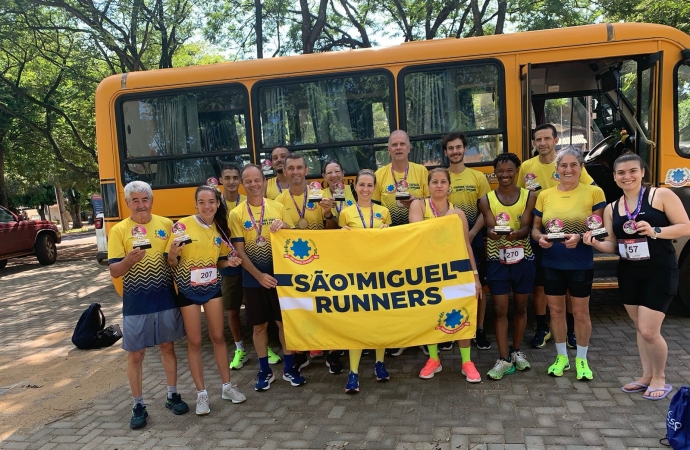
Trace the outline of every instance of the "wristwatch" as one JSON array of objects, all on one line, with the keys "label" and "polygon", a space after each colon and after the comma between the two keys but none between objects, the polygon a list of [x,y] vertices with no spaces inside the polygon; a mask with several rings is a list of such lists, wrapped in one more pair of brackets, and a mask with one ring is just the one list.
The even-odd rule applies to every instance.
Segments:
[{"label": "wristwatch", "polygon": [[658,236],[661,232],[661,228],[657,226],[658,227],[653,227],[654,235],[650,237],[653,239],[657,239]]}]

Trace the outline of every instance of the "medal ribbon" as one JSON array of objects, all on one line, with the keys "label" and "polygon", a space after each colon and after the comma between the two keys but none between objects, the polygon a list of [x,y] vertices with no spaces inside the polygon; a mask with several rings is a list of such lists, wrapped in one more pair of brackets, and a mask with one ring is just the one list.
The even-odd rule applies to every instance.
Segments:
[{"label": "medal ribbon", "polygon": [[[236,202],[236,205],[234,206],[239,206],[241,196],[238,191]],[[225,202],[227,203],[225,198],[223,194],[222,196],[223,202]]]},{"label": "medal ribbon", "polygon": [[300,213],[299,207],[294,197],[290,191],[291,200],[292,199],[297,211],[300,218],[301,219],[303,219],[305,215],[307,202],[308,193],[307,189],[305,189],[303,206],[301,211]]},{"label": "medal ribbon", "polygon": [[[395,172],[393,168],[393,166],[391,163],[391,171],[392,177],[394,181],[396,188],[399,186],[399,182],[397,180],[395,176]],[[409,169],[409,162],[406,168],[405,173],[405,174],[401,182],[407,180]]]},{"label": "medal ribbon", "polygon": [[252,227],[257,231],[257,237],[261,235],[263,226],[263,221],[265,209],[265,202],[262,197],[262,201],[260,219],[258,225],[254,218],[249,202],[247,200],[247,209],[252,223]]},{"label": "medal ribbon", "polygon": [[[283,191],[283,188],[281,188],[280,184],[277,178],[276,179],[276,185],[280,193],[284,192]],[[289,189],[289,183],[287,187],[286,189]]]},{"label": "medal ribbon", "polygon": [[[358,204],[359,203],[355,203],[363,226],[363,228],[367,229],[365,222],[362,212]],[[370,228],[373,228],[374,220],[374,213],[373,202],[371,206],[370,217]]]},{"label": "medal ribbon", "polygon": [[[438,216],[437,210],[436,209],[434,205],[432,200],[429,197],[429,203],[433,214],[436,219]],[[450,201],[449,203],[449,211],[450,209]]]},{"label": "medal ribbon", "polygon": [[643,196],[645,189],[643,186],[640,190],[636,207],[632,214],[630,212],[627,203],[627,201],[624,197],[624,204],[626,215],[628,219],[634,221],[639,214],[641,210],[641,205]]},{"label": "medal ribbon", "polygon": [[[340,202],[336,202],[336,203],[334,206],[338,214],[339,215],[343,208],[343,201],[338,201]],[[333,192],[331,189],[331,195],[332,199],[334,197]],[[341,206],[339,207],[338,208],[338,203]]]},{"label": "medal ribbon", "polygon": [[[219,238],[230,248],[231,252],[235,252],[236,251],[234,247],[230,242],[230,239],[226,236],[224,232],[220,227],[216,226],[216,230],[223,236]],[[197,215],[197,216],[201,221],[205,225],[210,229],[211,227],[205,221],[201,215]]]}]

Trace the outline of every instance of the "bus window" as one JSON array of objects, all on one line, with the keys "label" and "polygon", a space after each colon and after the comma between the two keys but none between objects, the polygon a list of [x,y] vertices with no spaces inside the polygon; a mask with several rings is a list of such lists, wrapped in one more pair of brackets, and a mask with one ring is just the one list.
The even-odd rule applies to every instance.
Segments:
[{"label": "bus window", "polygon": [[[260,82],[256,92],[258,103],[258,125],[257,141],[261,144],[260,154],[263,159],[277,146],[286,146],[292,150],[304,154],[307,160],[310,176],[321,175],[322,163],[332,159],[339,160],[347,174],[353,175],[363,168],[376,169],[374,156],[376,144],[385,144],[395,121],[389,112],[393,109],[391,94],[391,76],[385,73],[370,73],[363,75],[337,75],[301,80]],[[364,146],[359,141],[374,141]]]},{"label": "bus window", "polygon": [[250,160],[250,151],[247,144],[246,115],[247,96],[245,88],[237,86],[173,93],[162,92],[142,98],[120,100],[122,126],[119,127],[124,145],[123,172],[124,183],[136,180],[146,181],[154,187],[177,185],[202,185],[210,176],[219,176],[219,166],[224,163],[247,164]]},{"label": "bus window", "polygon": [[684,65],[679,65],[677,71],[676,90],[676,112],[675,116],[676,124],[675,124],[677,132],[676,137],[676,146],[681,155],[688,157],[690,154],[690,66]]},{"label": "bus window", "polygon": [[590,96],[583,97],[555,98],[545,100],[544,111],[545,123],[552,123],[557,129],[559,140],[556,150],[565,147],[575,147],[583,153],[587,152],[597,143],[603,140],[604,136],[593,119],[594,99]]},{"label": "bus window", "polygon": [[403,124],[411,138],[412,143],[411,160],[429,166],[436,166],[443,163],[443,153],[439,143],[444,134],[453,131],[463,131],[468,137],[468,146],[465,158],[466,163],[492,161],[498,153],[503,152],[503,104],[500,67],[493,62],[479,65],[428,66],[421,68],[410,67],[401,73],[404,92],[404,101]]}]

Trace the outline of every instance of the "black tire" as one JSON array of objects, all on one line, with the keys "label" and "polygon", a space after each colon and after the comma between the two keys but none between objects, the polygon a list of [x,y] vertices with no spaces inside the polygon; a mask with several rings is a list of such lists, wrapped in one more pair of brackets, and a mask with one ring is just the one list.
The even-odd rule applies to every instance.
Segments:
[{"label": "black tire", "polygon": [[50,265],[55,263],[57,259],[57,250],[54,238],[49,233],[43,233],[38,236],[34,248],[37,258],[40,264],[45,265]]},{"label": "black tire", "polygon": [[0,270],[5,268],[7,264],[8,260],[6,259],[2,259],[4,260],[0,260]]}]

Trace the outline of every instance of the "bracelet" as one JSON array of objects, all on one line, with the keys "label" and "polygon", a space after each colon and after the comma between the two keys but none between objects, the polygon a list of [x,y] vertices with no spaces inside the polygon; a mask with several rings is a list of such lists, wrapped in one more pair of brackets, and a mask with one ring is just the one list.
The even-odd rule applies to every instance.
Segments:
[{"label": "bracelet", "polygon": [[478,270],[474,270],[473,273],[474,275],[478,275],[479,274]]}]

